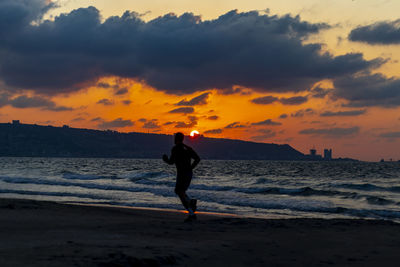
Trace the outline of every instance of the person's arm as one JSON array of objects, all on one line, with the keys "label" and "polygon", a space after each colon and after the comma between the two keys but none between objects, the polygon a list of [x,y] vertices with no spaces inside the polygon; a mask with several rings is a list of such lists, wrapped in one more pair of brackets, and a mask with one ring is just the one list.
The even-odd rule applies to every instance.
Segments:
[{"label": "person's arm", "polygon": [[191,156],[194,160],[192,164],[191,163],[191,168],[193,169],[199,164],[200,160],[200,158],[196,152],[192,149],[191,150]]},{"label": "person's arm", "polygon": [[170,165],[171,165],[175,163],[175,150],[173,149],[172,148],[171,155],[168,159],[168,157],[165,153],[162,158],[163,158],[163,161]]}]

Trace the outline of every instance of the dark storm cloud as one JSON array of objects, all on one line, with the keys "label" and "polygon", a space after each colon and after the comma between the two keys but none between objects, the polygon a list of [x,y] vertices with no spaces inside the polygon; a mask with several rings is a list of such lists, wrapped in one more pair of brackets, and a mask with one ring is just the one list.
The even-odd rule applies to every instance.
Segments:
[{"label": "dark storm cloud", "polygon": [[[40,20],[45,13],[52,8],[56,6],[54,3],[47,3],[50,1],[42,0],[0,0],[0,37],[9,36],[20,30],[28,24],[34,21]],[[8,27],[1,27],[5,25]]]},{"label": "dark storm cloud", "polygon": [[390,22],[390,21],[379,22],[369,25],[365,26],[361,26],[352,30],[349,35],[349,40],[353,41],[364,42],[370,44],[382,44],[380,45],[400,44],[400,19],[395,21]]},{"label": "dark storm cloud", "polygon": [[245,128],[246,126],[241,124],[240,122],[234,122],[230,124],[226,126],[225,125],[225,129],[229,129],[240,128]]},{"label": "dark storm cloud", "polygon": [[334,138],[339,138],[345,136],[353,135],[358,133],[360,129],[358,128],[360,127],[350,127],[348,128],[323,128],[317,129],[313,128],[305,129],[300,131],[299,134],[317,136],[327,137]]},{"label": "dark storm cloud", "polygon": [[73,110],[73,108],[62,106],[58,106],[52,101],[48,99],[42,97],[36,96],[30,97],[23,95],[12,99],[6,98],[8,99],[2,98],[0,95],[0,106],[3,105],[10,105],[15,108],[21,108],[19,109],[30,108],[42,108],[43,110],[56,111],[54,112],[65,111],[69,111]]},{"label": "dark storm cloud", "polygon": [[205,93],[204,93],[196,97],[195,97],[188,101],[185,99],[180,101],[180,102],[176,104],[174,105],[181,106],[190,106],[203,105],[207,104],[207,100],[210,94],[209,92]]},{"label": "dark storm cloud", "polygon": [[208,130],[203,133],[205,134],[220,134],[224,131],[221,129],[211,129],[213,130]]},{"label": "dark storm cloud", "polygon": [[194,108],[192,107],[182,107],[180,108],[179,108],[169,111],[169,113],[178,113],[187,114],[194,113]]},{"label": "dark storm cloud", "polygon": [[391,139],[396,139],[400,138],[400,132],[388,132],[380,134],[380,137]]},{"label": "dark storm cloud", "polygon": [[114,102],[108,99],[104,98],[105,99],[102,99],[97,102],[97,104],[101,104],[105,106],[109,106],[114,105]]},{"label": "dark storm cloud", "polygon": [[277,126],[282,125],[282,123],[273,121],[270,119],[268,119],[263,121],[252,123],[252,125],[257,126],[264,125],[273,126]]},{"label": "dark storm cloud", "polygon": [[[36,24],[29,23],[41,17],[48,7],[45,0],[26,1],[22,0],[0,0],[2,4],[0,9],[5,19],[0,15],[0,24],[1,34],[7,31],[6,38],[0,38],[0,48],[2,52],[0,59],[0,78],[9,89],[31,89],[44,94],[66,93],[78,90],[85,86],[96,84],[99,77],[113,75],[125,78],[132,78],[145,82],[156,89],[176,94],[185,94],[215,88],[223,90],[239,86],[266,92],[297,92],[309,89],[314,83],[323,79],[339,77],[374,68],[383,63],[381,59],[366,61],[361,54],[348,54],[336,57],[330,54],[322,52],[322,44],[305,44],[301,42],[309,36],[329,27],[325,24],[319,24],[302,21],[299,17],[262,15],[257,12],[240,13],[236,11],[229,12],[214,20],[202,21],[199,17],[189,13],[178,16],[168,14],[147,22],[143,21],[137,13],[127,12],[120,17],[114,16],[102,20],[98,10],[94,7],[82,8]],[[19,3],[23,8],[14,8],[14,3]]]},{"label": "dark storm cloud", "polygon": [[300,105],[308,101],[308,97],[306,96],[298,96],[286,98],[279,98],[272,96],[264,96],[266,97],[255,98],[250,101],[256,104],[265,105],[271,104],[275,102],[278,102],[284,105]]},{"label": "dark storm cloud", "polygon": [[106,121],[102,122],[97,126],[101,129],[105,129],[120,128],[131,126],[135,125],[133,124],[135,123],[130,120],[124,120],[121,118],[117,118],[117,119],[110,121]]},{"label": "dark storm cloud", "polygon": [[348,76],[339,78],[334,81],[335,90],[333,96],[347,100],[348,102],[347,106],[354,107],[359,107],[378,106],[387,108],[400,106],[400,79],[386,77],[381,74],[365,74],[358,76]]},{"label": "dark storm cloud", "polygon": [[366,113],[366,109],[363,109],[361,110],[342,111],[326,111],[320,114],[321,117],[330,117],[339,116],[343,117],[348,116],[357,116],[362,115]]}]

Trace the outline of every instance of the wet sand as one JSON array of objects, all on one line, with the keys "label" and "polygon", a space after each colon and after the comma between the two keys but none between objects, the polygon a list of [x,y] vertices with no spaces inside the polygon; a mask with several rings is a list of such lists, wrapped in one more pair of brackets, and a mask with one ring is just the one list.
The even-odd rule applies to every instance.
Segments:
[{"label": "wet sand", "polygon": [[0,266],[162,266],[166,265],[189,266],[379,266],[399,266],[400,258],[400,225],[388,221],[354,220],[337,219],[333,220],[315,219],[260,219],[242,218],[225,215],[199,214],[196,222],[183,224],[186,214],[180,212],[140,209],[68,205],[50,202],[8,199],[0,199]]}]

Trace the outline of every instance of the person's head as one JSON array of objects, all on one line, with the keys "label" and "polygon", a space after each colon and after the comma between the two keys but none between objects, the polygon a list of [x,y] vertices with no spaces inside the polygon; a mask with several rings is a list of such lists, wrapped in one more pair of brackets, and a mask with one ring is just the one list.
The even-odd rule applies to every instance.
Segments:
[{"label": "person's head", "polygon": [[184,138],[184,134],[180,132],[176,132],[178,133],[175,133],[174,140],[175,138],[175,144],[178,144],[183,143]]}]

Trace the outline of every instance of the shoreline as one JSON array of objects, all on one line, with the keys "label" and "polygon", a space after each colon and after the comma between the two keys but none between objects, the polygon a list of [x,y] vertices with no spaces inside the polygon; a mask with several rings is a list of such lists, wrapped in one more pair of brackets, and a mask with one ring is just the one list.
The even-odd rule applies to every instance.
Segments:
[{"label": "shoreline", "polygon": [[137,208],[129,208],[63,204],[55,202],[0,198],[0,237],[2,241],[0,245],[0,266],[161,266],[166,265],[189,266],[219,265],[236,266],[326,266],[330,265],[351,266],[396,266],[400,260],[400,224],[388,221],[353,219],[266,219],[246,218],[221,214],[213,214],[199,213],[197,222],[183,223],[186,214],[182,212]]}]

